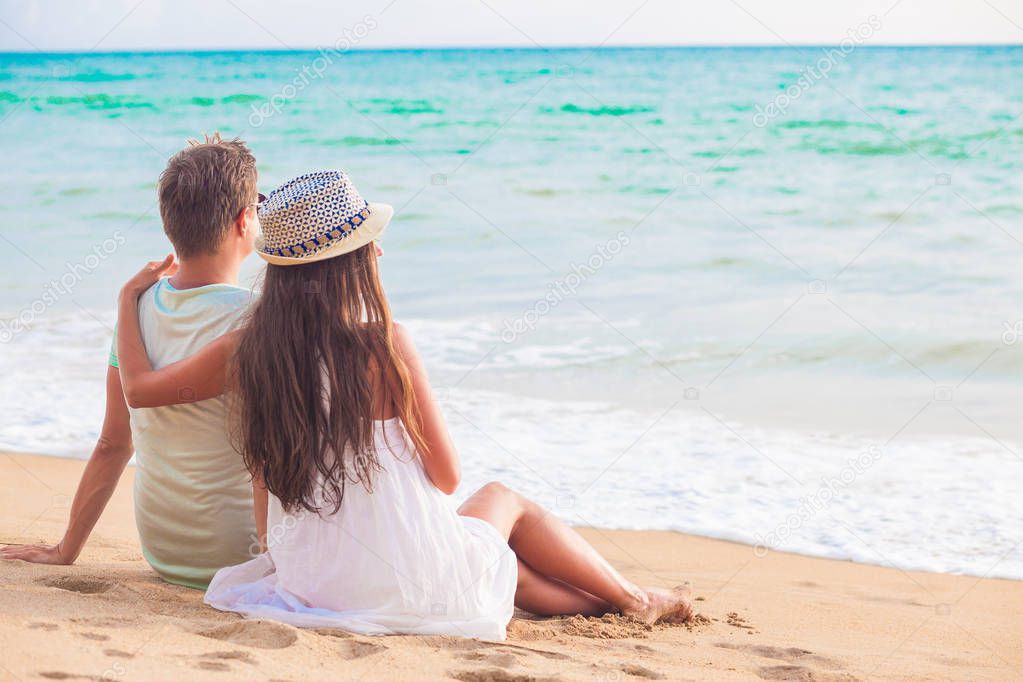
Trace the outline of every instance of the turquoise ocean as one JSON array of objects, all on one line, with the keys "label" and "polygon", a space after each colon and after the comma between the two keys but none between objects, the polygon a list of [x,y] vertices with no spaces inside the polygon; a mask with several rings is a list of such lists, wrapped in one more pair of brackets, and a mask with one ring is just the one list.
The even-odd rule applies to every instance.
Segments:
[{"label": "turquoise ocean", "polygon": [[[832,47],[53,54],[0,54],[0,448],[86,458],[98,433],[116,290],[127,275],[168,251],[155,201],[155,182],[167,159],[190,138],[215,130],[247,140],[258,159],[262,192],[311,169],[345,168],[366,197],[393,204],[398,212],[384,239],[384,279],[396,315],[416,336],[465,462],[463,496],[489,479],[505,480],[579,526],[671,529],[750,543],[752,558],[778,549],[914,569],[1023,578],[1023,423],[1023,47],[836,48]],[[261,263],[254,256],[245,269],[245,282],[257,282]]]}]

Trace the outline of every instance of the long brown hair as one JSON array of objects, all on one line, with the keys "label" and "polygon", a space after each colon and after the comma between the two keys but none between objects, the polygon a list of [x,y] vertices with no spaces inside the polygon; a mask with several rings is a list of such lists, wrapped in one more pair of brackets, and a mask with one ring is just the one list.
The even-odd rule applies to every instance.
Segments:
[{"label": "long brown hair", "polygon": [[374,475],[380,467],[374,446],[374,410],[382,407],[399,418],[417,449],[426,451],[408,369],[396,350],[391,313],[379,279],[375,246],[371,244],[334,258],[293,266],[267,265],[262,294],[252,310],[235,355],[234,421],[237,445],[251,474],[290,511],[304,509],[318,513],[323,508],[340,509],[347,483],[361,484],[371,491]]}]

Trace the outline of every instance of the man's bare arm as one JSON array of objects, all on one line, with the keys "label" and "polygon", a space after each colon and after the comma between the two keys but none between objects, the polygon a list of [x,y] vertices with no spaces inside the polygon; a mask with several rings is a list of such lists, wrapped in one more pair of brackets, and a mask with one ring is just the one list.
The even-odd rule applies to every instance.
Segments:
[{"label": "man's bare arm", "polygon": [[19,559],[35,563],[70,564],[76,560],[96,523],[104,510],[133,451],[128,409],[123,395],[118,369],[108,366],[106,380],[106,410],[101,434],[89,459],[77,489],[72,505],[68,527],[62,540],[56,545],[44,544],[0,547],[0,559]]}]

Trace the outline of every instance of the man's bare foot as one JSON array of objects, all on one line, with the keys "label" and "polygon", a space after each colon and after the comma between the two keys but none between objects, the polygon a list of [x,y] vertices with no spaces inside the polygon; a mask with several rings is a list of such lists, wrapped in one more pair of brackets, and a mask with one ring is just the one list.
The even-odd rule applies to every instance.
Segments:
[{"label": "man's bare foot", "polygon": [[653,624],[658,622],[679,623],[687,622],[693,615],[692,590],[690,585],[687,583],[671,589],[657,588],[645,588],[646,598],[646,604],[636,608],[624,611],[622,614],[648,624]]}]

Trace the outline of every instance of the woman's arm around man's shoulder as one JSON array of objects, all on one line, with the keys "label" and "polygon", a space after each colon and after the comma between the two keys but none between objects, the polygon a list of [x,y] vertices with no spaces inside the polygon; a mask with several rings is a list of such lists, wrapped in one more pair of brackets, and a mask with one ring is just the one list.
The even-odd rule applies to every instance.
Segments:
[{"label": "woman's arm around man's shoulder", "polygon": [[144,408],[201,401],[222,394],[225,389],[227,366],[237,346],[241,331],[236,330],[222,336],[189,357],[157,370],[153,369],[142,339],[138,314],[138,297],[162,277],[175,273],[176,265],[171,254],[162,262],[150,262],[121,289],[118,305],[117,353],[122,386],[127,404],[133,408]]}]

